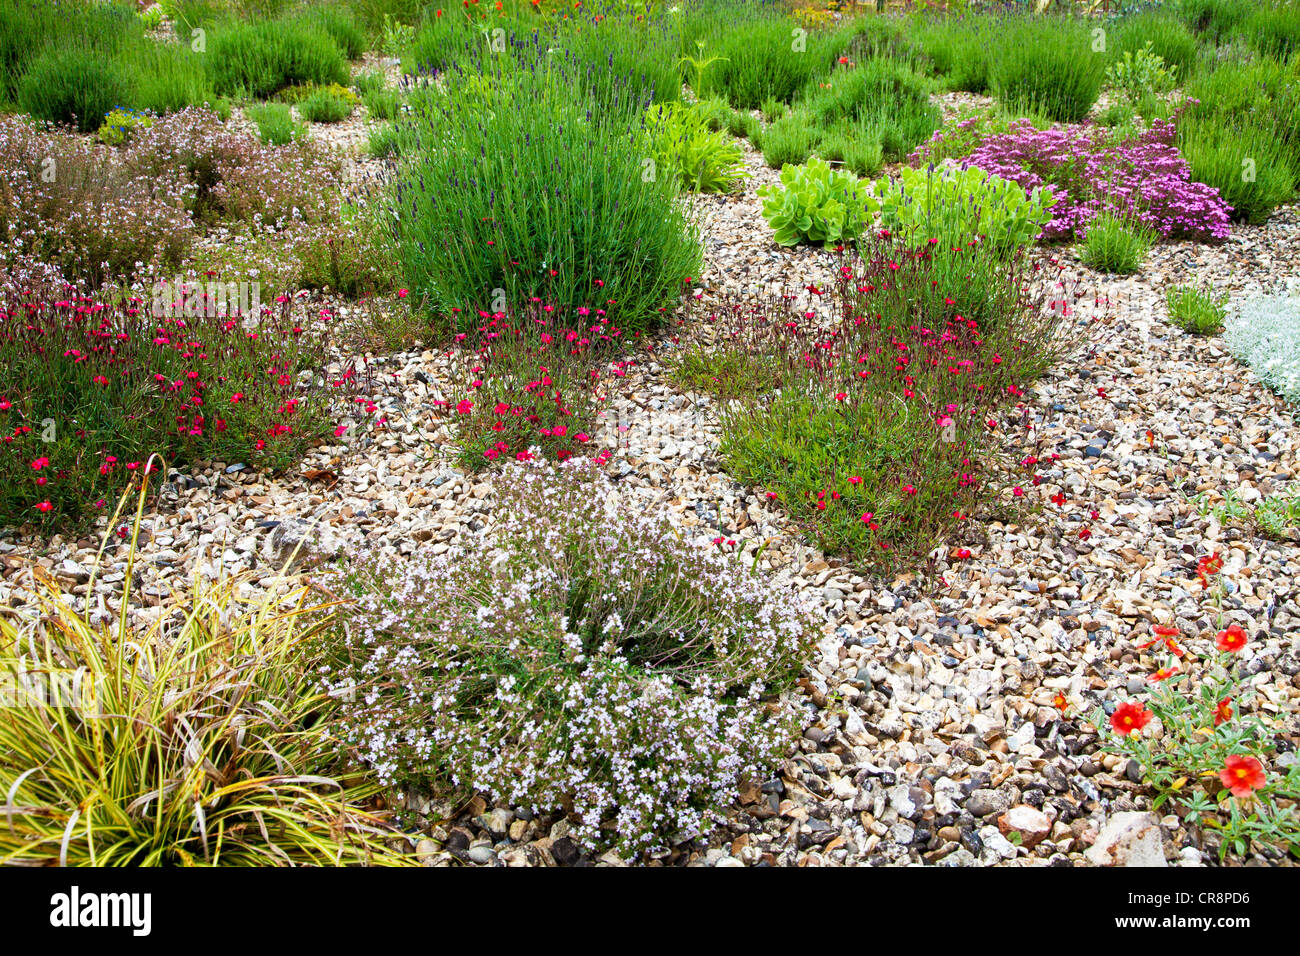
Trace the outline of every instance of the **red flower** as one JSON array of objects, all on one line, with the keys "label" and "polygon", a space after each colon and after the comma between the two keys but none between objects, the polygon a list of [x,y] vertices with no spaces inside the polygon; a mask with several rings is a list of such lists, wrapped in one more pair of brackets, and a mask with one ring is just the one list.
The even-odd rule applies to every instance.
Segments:
[{"label": "red flower", "polygon": [[1231,755],[1226,759],[1225,766],[1219,773],[1220,781],[1237,797],[1247,797],[1266,783],[1266,775],[1261,763],[1254,757],[1238,755]]},{"label": "red flower", "polygon": [[1152,628],[1154,633],[1162,637],[1174,637],[1179,635],[1180,631],[1177,627],[1161,625],[1157,625]]},{"label": "red flower", "polygon": [[1248,641],[1248,637],[1244,629],[1234,624],[1222,631],[1218,632],[1216,646],[1217,650],[1235,653],[1243,649]]},{"label": "red flower", "polygon": [[1230,720],[1233,716],[1233,708],[1231,698],[1225,698],[1218,703],[1214,710],[1214,724],[1216,727]]},{"label": "red flower", "polygon": [[1179,672],[1179,668],[1176,665],[1171,667],[1160,668],[1146,678],[1149,683],[1158,683],[1168,679]]},{"label": "red flower", "polygon": [[1147,725],[1154,716],[1152,712],[1147,710],[1138,703],[1132,702],[1127,702],[1118,706],[1110,719],[1110,724],[1113,730],[1122,736],[1138,733]]},{"label": "red flower", "polygon": [[46,500],[37,504],[35,507],[40,511],[44,513],[50,511],[53,507],[50,501]]}]

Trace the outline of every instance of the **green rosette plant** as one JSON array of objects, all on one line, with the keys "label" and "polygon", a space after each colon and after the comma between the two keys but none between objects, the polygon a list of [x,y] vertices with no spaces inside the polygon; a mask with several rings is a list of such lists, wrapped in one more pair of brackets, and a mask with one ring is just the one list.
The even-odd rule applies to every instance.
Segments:
[{"label": "green rosette plant", "polygon": [[870,186],[847,171],[833,170],[826,161],[814,157],[802,166],[785,165],[780,173],[781,185],[769,184],[759,188],[758,195],[763,201],[763,215],[774,230],[776,243],[789,247],[806,241],[820,243],[829,248],[856,240],[880,206]]}]

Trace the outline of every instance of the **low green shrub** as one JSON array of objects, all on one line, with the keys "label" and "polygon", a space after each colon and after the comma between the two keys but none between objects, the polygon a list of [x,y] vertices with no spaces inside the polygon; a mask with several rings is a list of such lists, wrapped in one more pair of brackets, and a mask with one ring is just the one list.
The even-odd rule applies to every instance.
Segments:
[{"label": "low green shrub", "polygon": [[1276,208],[1292,199],[1300,182],[1300,171],[1294,153],[1272,135],[1271,131],[1256,124],[1256,119],[1249,114],[1236,119],[1225,116],[1205,116],[1193,114],[1183,118],[1178,127],[1178,145],[1190,166],[1192,178],[1217,189],[1225,202],[1232,207],[1232,219],[1254,224],[1264,223]]},{"label": "low green shrub", "polygon": [[1239,31],[1255,49],[1267,56],[1285,61],[1300,49],[1300,7],[1292,2],[1268,4],[1253,9],[1239,26]]},{"label": "low green shrub", "polygon": [[1215,335],[1221,333],[1226,312],[1226,296],[1217,296],[1207,290],[1184,284],[1169,287],[1166,291],[1166,305],[1170,321],[1186,331],[1198,335]]},{"label": "low green shrub", "polygon": [[1110,273],[1130,274],[1138,272],[1158,237],[1156,232],[1133,221],[1107,213],[1103,213],[1096,216],[1087,223],[1079,258],[1092,269]]},{"label": "low green shrub", "polygon": [[319,88],[303,99],[299,105],[299,111],[304,119],[310,122],[333,123],[341,121],[351,114],[355,104],[327,88]]},{"label": "low green shrub", "polygon": [[1197,65],[1198,49],[1196,38],[1181,18],[1168,11],[1157,9],[1126,15],[1116,23],[1113,33],[1114,38],[1113,55],[1121,59],[1125,53],[1137,54],[1139,50],[1148,49],[1150,54],[1157,56],[1171,70],[1175,71],[1179,82],[1193,75]]},{"label": "low green shrub", "polygon": [[743,175],[743,150],[726,133],[710,131],[706,112],[697,105],[688,107],[677,104],[653,105],[648,113],[646,128],[649,151],[655,162],[656,174],[673,178],[682,190],[705,193],[729,192]]},{"label": "low green shrub", "polygon": [[802,114],[791,114],[775,121],[761,132],[761,147],[765,163],[770,167],[779,169],[789,165],[798,165],[808,161],[817,143],[817,133],[811,125],[810,118]]},{"label": "low green shrub", "polygon": [[1217,43],[1232,33],[1251,12],[1250,5],[1242,3],[1238,0],[1178,0],[1178,10],[1194,32],[1210,43]]},{"label": "low green shrub", "polygon": [[926,81],[909,67],[888,60],[874,59],[852,68],[837,69],[826,80],[810,84],[801,99],[801,109],[811,116],[821,136],[852,129],[852,135],[879,143],[885,161],[899,161],[931,135],[940,124],[940,112],[930,101]]},{"label": "low green shrub", "polygon": [[[644,144],[646,99],[595,92],[598,83],[627,90],[626,79],[608,68],[603,72],[561,50],[551,53],[531,39],[514,41],[512,53],[479,59],[446,75],[447,96],[412,89],[401,125],[403,166],[393,199],[393,219],[408,287],[439,314],[455,309],[501,311],[498,297],[515,306],[537,297],[566,308],[604,303],[610,321],[627,329],[643,329],[659,319],[661,309],[678,300],[686,277],[700,274],[701,246],[689,211],[676,202],[677,188],[671,177],[648,177]],[[510,60],[534,61],[539,68],[513,69]],[[466,84],[493,97],[465,97]]]},{"label": "low green shrub", "polygon": [[18,102],[23,110],[38,119],[75,126],[80,132],[92,132],[98,128],[107,114],[116,106],[130,100],[131,77],[116,61],[106,59],[94,49],[54,48],[34,59],[18,88]]},{"label": "low green shrub", "polygon": [[306,128],[294,119],[292,111],[288,105],[280,103],[260,103],[250,105],[244,110],[246,118],[256,126],[260,140],[266,145],[281,145],[304,140],[308,134]]},{"label": "low green shrub", "polygon": [[359,59],[369,46],[367,34],[345,3],[326,4],[311,4],[287,19],[286,23],[292,28],[303,26],[320,31],[328,35],[347,59],[352,60]]},{"label": "low green shrub", "polygon": [[284,88],[296,84],[347,84],[349,77],[347,61],[333,39],[321,29],[305,25],[262,21],[253,23],[232,23],[214,28],[207,40],[206,64],[210,71],[215,91],[223,95],[234,95],[241,92],[256,98],[269,97]]},{"label": "low green shrub", "polygon": [[1000,23],[997,42],[990,52],[990,88],[1007,108],[1038,113],[1057,121],[1077,123],[1086,117],[1102,88],[1107,61],[1104,51],[1095,49],[1091,29],[1087,20],[1069,20],[1053,17],[1025,17],[1008,17]]},{"label": "low green shrub", "polygon": [[159,114],[176,112],[186,108],[215,102],[217,98],[209,76],[204,66],[203,54],[195,53],[187,45],[158,43],[149,41],[124,53],[121,59],[132,77],[132,89],[129,103],[136,108]]},{"label": "low green shrub", "polygon": [[831,60],[827,34],[819,31],[807,32],[787,17],[756,12],[728,25],[707,47],[710,53],[722,58],[710,66],[704,78],[700,96],[723,96],[734,109],[754,109],[770,98],[787,104],[816,76],[828,71]]},{"label": "low green shrub", "polygon": [[396,90],[385,89],[363,91],[361,99],[370,118],[380,120],[391,120],[395,118],[398,112],[401,102],[400,96]]},{"label": "low green shrub", "polygon": [[1127,50],[1106,69],[1106,84],[1131,103],[1156,94],[1167,92],[1175,86],[1178,78],[1178,68],[1168,66],[1160,56],[1152,52],[1151,43],[1135,51]]},{"label": "low green shrub", "polygon": [[1002,42],[996,33],[998,24],[989,18],[974,16],[945,18],[925,18],[913,23],[910,34],[926,58],[933,73],[942,78],[950,89],[979,93],[987,92],[990,86],[990,45]]}]

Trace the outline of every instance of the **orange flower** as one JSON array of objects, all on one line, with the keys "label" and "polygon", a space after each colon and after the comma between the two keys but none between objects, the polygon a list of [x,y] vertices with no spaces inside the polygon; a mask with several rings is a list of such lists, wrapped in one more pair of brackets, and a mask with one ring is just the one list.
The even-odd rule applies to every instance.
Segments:
[{"label": "orange flower", "polygon": [[1216,727],[1230,720],[1233,716],[1233,708],[1231,698],[1225,698],[1218,703],[1214,710],[1214,724]]},{"label": "orange flower", "polygon": [[1218,632],[1216,646],[1218,650],[1235,653],[1243,649],[1249,639],[1243,628],[1238,625],[1234,624],[1222,631]]},{"label": "orange flower", "polygon": [[1134,702],[1127,702],[1118,706],[1112,715],[1110,721],[1111,726],[1114,731],[1122,736],[1139,733],[1155,715],[1144,708],[1141,704]]},{"label": "orange flower", "polygon": [[1215,552],[1210,555],[1201,557],[1198,561],[1197,570],[1197,574],[1201,581],[1203,587],[1208,587],[1208,577],[1221,571],[1223,566],[1223,561],[1218,552]]},{"label": "orange flower", "polygon": [[1231,755],[1226,760],[1224,769],[1219,772],[1220,781],[1237,797],[1247,797],[1266,783],[1266,775],[1261,763],[1254,757],[1238,755]]},{"label": "orange flower", "polygon": [[1147,681],[1154,684],[1166,680],[1180,672],[1177,665],[1170,667],[1160,668],[1152,674],[1147,677]]},{"label": "orange flower", "polygon": [[1063,693],[1058,692],[1053,699],[1053,706],[1063,713],[1066,711],[1069,705],[1067,700]]}]

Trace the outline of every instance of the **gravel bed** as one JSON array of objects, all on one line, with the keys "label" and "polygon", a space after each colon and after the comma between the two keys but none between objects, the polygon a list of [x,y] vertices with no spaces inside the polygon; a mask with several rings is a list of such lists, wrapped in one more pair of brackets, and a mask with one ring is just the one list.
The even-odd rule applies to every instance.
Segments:
[{"label": "gravel bed", "polygon": [[[1165,320],[1163,287],[1190,280],[1236,294],[1300,273],[1300,215],[1293,205],[1261,227],[1238,227],[1221,247],[1179,241],[1155,248],[1142,275],[1123,279],[1090,274],[1066,251],[1055,250],[1110,302],[1072,356],[1037,383],[1029,396],[1042,456],[1057,453],[1022,521],[981,524],[964,561],[936,551],[933,574],[877,581],[816,550],[757,489],[737,486],[718,463],[716,406],[705,395],[680,393],[658,361],[642,360],[615,382],[594,441],[614,450],[607,468],[630,507],[663,506],[686,535],[706,545],[722,534],[778,577],[816,595],[828,614],[824,638],[802,684],[808,722],[797,750],[777,775],[740,795],[731,822],[708,840],[687,840],[654,862],[664,865],[1088,865],[1130,862],[1198,866],[1216,858],[1174,815],[1150,815],[1134,766],[1095,751],[1096,737],[1078,717],[1140,688],[1148,667],[1135,648],[1154,623],[1177,623],[1190,635],[1205,627],[1194,586],[1196,557],[1219,550],[1231,585],[1225,613],[1253,636],[1244,658],[1266,714],[1281,721],[1283,739],[1300,743],[1300,553],[1296,542],[1269,542],[1199,515],[1191,497],[1236,490],[1244,501],[1296,490],[1300,431],[1290,409],[1229,355],[1220,339],[1187,336]],[[435,402],[448,397],[449,368],[442,352],[421,350],[368,359],[371,398],[388,426],[357,441],[319,446],[289,476],[265,477],[237,463],[216,463],[175,476],[146,527],[136,571],[137,616],[150,620],[161,596],[199,576],[252,571],[252,587],[275,587],[279,570],[301,541],[308,561],[371,546],[403,553],[446,550],[452,540],[482,530],[492,507],[492,480],[455,469]],[[748,184],[735,196],[699,199],[707,262],[698,290],[704,298],[830,283],[835,259],[819,249],[776,247],[754,191],[777,176],[747,149]],[[567,822],[483,805],[453,806],[412,793],[407,807],[429,823],[411,836],[413,851],[427,864],[519,865],[592,863],[569,837]],[[65,578],[99,617],[117,612],[126,570],[126,543],[112,538],[93,595],[85,593],[99,538],[34,540],[0,531],[0,600],[22,602],[27,561]],[[1058,691],[1071,702],[1064,716],[1051,704]]]}]

